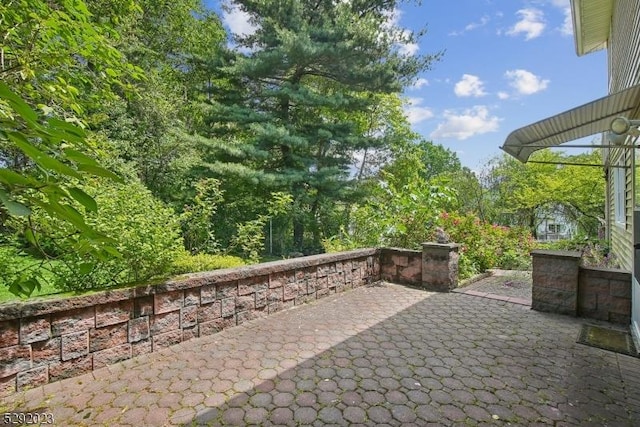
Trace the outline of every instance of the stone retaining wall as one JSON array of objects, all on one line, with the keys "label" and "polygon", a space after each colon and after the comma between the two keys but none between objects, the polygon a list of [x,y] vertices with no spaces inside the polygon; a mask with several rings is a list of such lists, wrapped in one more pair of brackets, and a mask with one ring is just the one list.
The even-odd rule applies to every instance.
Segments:
[{"label": "stone retaining wall", "polygon": [[532,251],[533,268],[532,308],[536,310],[590,318],[628,325],[631,317],[631,273],[623,270],[586,267],[580,265],[582,255],[578,252],[556,251],[540,251]]},{"label": "stone retaining wall", "polygon": [[380,280],[379,249],[364,249],[340,253],[320,255],[184,276],[159,284],[126,289],[104,291],[89,295],[53,300],[40,300],[0,305],[0,396],[27,388],[79,375],[139,355],[152,352],[197,337],[212,334],[255,318],[352,288]]},{"label": "stone retaining wall", "polygon": [[393,283],[419,286],[422,285],[422,251],[397,248],[382,248],[380,256],[381,274],[381,279]]}]

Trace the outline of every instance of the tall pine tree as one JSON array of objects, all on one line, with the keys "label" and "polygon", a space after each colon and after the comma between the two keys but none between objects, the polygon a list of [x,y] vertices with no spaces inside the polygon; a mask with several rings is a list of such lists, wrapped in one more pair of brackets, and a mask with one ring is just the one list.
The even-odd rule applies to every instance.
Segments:
[{"label": "tall pine tree", "polygon": [[249,15],[257,30],[253,34],[235,37],[236,48],[225,65],[218,69],[224,74],[214,81],[225,83],[212,89],[217,93],[218,104],[213,104],[209,134],[222,141],[214,152],[222,161],[211,163],[211,167],[221,173],[230,171],[230,162],[241,163],[242,176],[251,176],[257,189],[265,194],[273,190],[287,191],[294,196],[293,231],[293,247],[297,250],[318,247],[322,234],[322,223],[328,220],[325,207],[354,198],[355,189],[352,162],[354,152],[375,147],[376,137],[370,132],[362,132],[357,123],[358,117],[375,107],[379,94],[399,93],[435,60],[440,54],[420,56],[404,53],[403,46],[417,41],[418,35],[397,26],[397,1],[377,0],[334,1],[330,0],[238,0],[236,6]]}]

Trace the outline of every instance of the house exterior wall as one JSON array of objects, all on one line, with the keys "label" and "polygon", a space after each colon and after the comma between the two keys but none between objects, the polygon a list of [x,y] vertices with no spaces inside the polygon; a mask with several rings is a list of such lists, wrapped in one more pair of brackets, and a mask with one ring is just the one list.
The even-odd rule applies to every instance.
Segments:
[{"label": "house exterior wall", "polygon": [[[640,3],[636,0],[618,0],[614,7],[611,26],[611,33],[607,45],[609,84],[609,92],[614,93],[640,83]],[[609,169],[606,189],[608,229],[612,252],[619,261],[622,268],[631,270],[633,265],[633,215],[635,179],[634,168],[634,151],[627,148],[611,149],[604,152],[605,164],[615,165],[622,164],[627,167],[625,171],[625,187],[624,192],[625,208],[625,221],[623,225],[616,220],[615,184],[613,178],[615,174],[614,168]],[[638,118],[639,112],[628,118]]]}]

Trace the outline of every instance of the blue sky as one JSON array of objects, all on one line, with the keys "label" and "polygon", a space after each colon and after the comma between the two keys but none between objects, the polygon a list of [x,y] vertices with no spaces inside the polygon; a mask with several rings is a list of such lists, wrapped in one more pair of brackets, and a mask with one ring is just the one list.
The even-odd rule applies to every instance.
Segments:
[{"label": "blue sky", "polygon": [[[607,67],[605,50],[580,57],[576,55],[568,0],[423,0],[421,5],[401,4],[394,17],[402,27],[412,30],[427,28],[427,32],[418,45],[402,46],[407,54],[446,52],[441,60],[421,76],[416,85],[405,90],[406,105],[405,110],[414,130],[425,137],[456,152],[464,165],[479,171],[487,161],[502,153],[499,149],[510,132],[518,128],[607,95]],[[226,27],[236,32],[250,32],[250,27],[242,13],[234,12],[221,14]],[[206,1],[218,10],[219,1]],[[566,148],[565,153],[577,153],[576,149]]]}]

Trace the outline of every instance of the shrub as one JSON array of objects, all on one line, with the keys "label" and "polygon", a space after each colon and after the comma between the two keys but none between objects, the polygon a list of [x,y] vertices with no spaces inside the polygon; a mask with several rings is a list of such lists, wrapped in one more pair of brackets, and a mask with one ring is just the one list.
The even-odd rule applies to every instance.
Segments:
[{"label": "shrub", "polygon": [[175,274],[180,274],[194,272],[205,271],[242,266],[246,264],[244,260],[238,257],[226,255],[198,254],[192,255],[187,252],[186,251],[173,261],[171,268],[171,272]]},{"label": "shrub", "polygon": [[171,263],[183,250],[178,218],[170,208],[157,199],[139,182],[131,182],[120,184],[105,180],[96,180],[83,185],[82,189],[96,200],[98,207],[98,212],[87,212],[85,216],[87,224],[113,240],[112,244],[121,256],[96,260],[88,253],[87,248],[67,238],[73,231],[58,223],[45,212],[35,211],[31,219],[44,234],[52,237],[42,242],[43,247],[56,247],[55,254],[58,261],[52,268],[56,276],[55,286],[63,291],[97,289],[119,284],[143,281],[151,278],[166,276],[171,270]]}]

